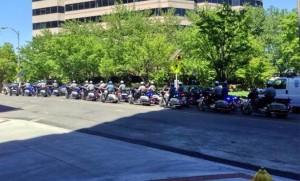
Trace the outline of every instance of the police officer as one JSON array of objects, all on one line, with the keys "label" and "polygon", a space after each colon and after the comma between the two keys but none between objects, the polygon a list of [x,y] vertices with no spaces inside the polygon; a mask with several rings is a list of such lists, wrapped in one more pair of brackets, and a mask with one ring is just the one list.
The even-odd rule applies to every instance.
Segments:
[{"label": "police officer", "polygon": [[262,100],[264,104],[270,104],[274,99],[276,95],[276,91],[274,87],[273,86],[271,81],[268,81],[267,84],[267,88],[259,94],[264,94],[264,96]]},{"label": "police officer", "polygon": [[89,90],[88,89],[89,83],[87,79],[82,87],[84,90],[84,97],[83,97],[84,99],[87,95]]},{"label": "police officer", "polygon": [[90,91],[94,91],[95,87],[95,84],[94,86],[93,81],[90,81],[88,85],[88,90]]},{"label": "police officer", "polygon": [[222,99],[222,88],[219,82],[220,81],[215,81],[214,93],[215,95],[216,100],[218,100]]},{"label": "police officer", "polygon": [[169,95],[166,103],[166,105],[167,107],[169,103],[171,98],[174,97],[175,93],[176,93],[176,89],[173,82],[172,84],[171,82],[170,88],[168,92]]},{"label": "police officer", "polygon": [[157,91],[156,90],[156,86],[155,88],[154,82],[151,82],[149,88],[148,89],[153,92]]},{"label": "police officer", "polygon": [[224,80],[222,90],[222,95],[225,100],[226,98],[227,96],[228,98],[228,92],[229,92],[228,88],[228,84],[226,80],[225,82]]},{"label": "police officer", "polygon": [[182,93],[184,91],[183,87],[183,83],[181,82],[178,83],[179,85],[177,89],[177,92]]},{"label": "police officer", "polygon": [[141,95],[142,93],[146,92],[147,88],[145,87],[145,83],[142,81],[140,84],[139,88],[138,89],[136,94],[135,92],[135,99],[138,99]]},{"label": "police officer", "polygon": [[125,91],[126,85],[125,86],[123,79],[122,81],[121,79],[120,84],[118,88],[117,95],[119,100],[121,100],[122,96],[121,96],[123,91]]},{"label": "police officer", "polygon": [[110,93],[114,93],[115,92],[115,88],[112,82],[113,81],[109,81],[106,87],[106,88],[108,92],[105,96],[105,98],[104,103],[106,101],[108,96]]},{"label": "police officer", "polygon": [[70,85],[71,88],[74,89],[77,87],[77,84],[75,80],[74,79]]}]

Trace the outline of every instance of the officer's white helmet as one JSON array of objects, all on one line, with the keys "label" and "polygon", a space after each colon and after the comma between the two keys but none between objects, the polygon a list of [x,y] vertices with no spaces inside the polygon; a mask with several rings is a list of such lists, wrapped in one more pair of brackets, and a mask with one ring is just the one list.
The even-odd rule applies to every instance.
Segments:
[{"label": "officer's white helmet", "polygon": [[76,81],[74,80],[71,82],[76,83]]},{"label": "officer's white helmet", "polygon": [[146,83],[142,82],[139,84],[143,85]]},{"label": "officer's white helmet", "polygon": [[124,84],[124,81],[122,80],[119,82],[122,84]]},{"label": "officer's white helmet", "polygon": [[93,81],[91,81],[88,83],[93,84]]}]

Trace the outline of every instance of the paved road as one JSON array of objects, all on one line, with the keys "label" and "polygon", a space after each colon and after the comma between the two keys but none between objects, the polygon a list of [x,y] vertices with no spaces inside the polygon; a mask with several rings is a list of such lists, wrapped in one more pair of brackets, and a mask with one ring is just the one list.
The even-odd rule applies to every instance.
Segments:
[{"label": "paved road", "polygon": [[8,107],[1,109],[6,111],[0,113],[0,117],[7,118],[21,119],[30,121],[43,123],[55,126],[102,136],[165,150],[196,157],[251,169],[256,169],[257,167],[264,166],[278,175],[292,177],[299,177],[300,163],[300,122],[299,115],[291,115],[286,119],[270,118],[260,115],[243,116],[239,113],[233,114],[223,114],[208,112],[199,112],[195,109],[173,110],[161,108],[157,106],[144,106],[123,104],[114,104],[73,100],[68,100],[61,97],[52,97],[48,98],[4,96],[0,95],[0,104],[12,107],[13,111]]}]

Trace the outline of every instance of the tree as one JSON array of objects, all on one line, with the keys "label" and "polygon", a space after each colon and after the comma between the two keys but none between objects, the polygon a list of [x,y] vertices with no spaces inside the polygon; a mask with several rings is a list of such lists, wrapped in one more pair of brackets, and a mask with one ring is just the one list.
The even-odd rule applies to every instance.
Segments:
[{"label": "tree", "polygon": [[230,9],[232,8],[227,4],[223,4],[223,6],[220,6],[214,9],[207,7],[198,10],[197,13],[199,15],[199,19],[196,24],[199,28],[199,48],[202,53],[203,59],[207,60],[211,68],[215,70],[216,74],[216,78],[219,80],[226,80],[235,74],[235,71],[242,65],[248,62],[249,60],[248,56],[246,56],[251,48],[249,45],[249,30],[245,14],[246,8],[238,11]]},{"label": "tree", "polygon": [[8,43],[4,43],[3,46],[0,47],[0,66],[0,90],[2,90],[3,84],[3,83],[7,83],[11,82],[16,79],[17,57],[13,50],[13,46],[12,45]]},{"label": "tree", "polygon": [[175,33],[177,23],[175,18],[169,14],[163,14],[162,18],[150,17],[150,11],[135,11],[135,9],[127,9],[125,6],[121,5],[116,7],[116,11],[105,17],[103,19],[106,24],[105,39],[105,55],[99,69],[101,73],[108,77],[113,75],[122,76],[128,75],[140,76],[146,83],[150,80],[161,81],[166,78],[167,74],[166,73],[169,69],[171,62],[168,60],[170,56],[176,49],[174,42],[175,39],[170,37]]}]

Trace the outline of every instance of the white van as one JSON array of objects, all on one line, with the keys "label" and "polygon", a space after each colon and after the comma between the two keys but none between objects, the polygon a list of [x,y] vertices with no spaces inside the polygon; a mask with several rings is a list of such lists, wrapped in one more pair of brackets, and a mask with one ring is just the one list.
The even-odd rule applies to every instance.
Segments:
[{"label": "white van", "polygon": [[294,108],[300,109],[300,78],[299,76],[295,76],[293,77],[282,77],[276,78],[273,82],[273,86],[276,90],[276,95],[275,99],[284,100],[282,101],[290,99],[290,105]]}]

